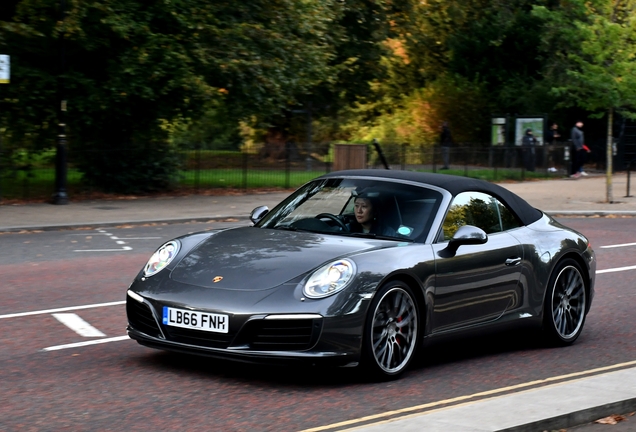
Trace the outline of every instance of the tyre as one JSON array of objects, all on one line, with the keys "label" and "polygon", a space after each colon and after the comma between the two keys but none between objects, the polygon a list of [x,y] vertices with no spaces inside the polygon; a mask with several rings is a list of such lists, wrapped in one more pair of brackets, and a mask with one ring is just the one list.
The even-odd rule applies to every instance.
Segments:
[{"label": "tyre", "polygon": [[416,301],[411,289],[401,281],[392,281],[379,290],[371,304],[365,328],[363,352],[363,364],[374,376],[382,378],[395,378],[406,370],[415,355],[419,337],[420,320]]},{"label": "tyre", "polygon": [[587,293],[584,279],[579,264],[572,259],[566,259],[558,264],[550,278],[544,306],[544,329],[550,342],[560,345],[570,345],[578,338],[582,331],[586,315],[587,299]]}]

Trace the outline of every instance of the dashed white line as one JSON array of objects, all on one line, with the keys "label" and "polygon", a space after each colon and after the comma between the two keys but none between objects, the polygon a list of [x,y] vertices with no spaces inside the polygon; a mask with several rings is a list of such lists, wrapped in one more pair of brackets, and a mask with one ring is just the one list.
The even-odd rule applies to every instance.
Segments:
[{"label": "dashed white line", "polygon": [[66,349],[86,346],[98,344],[102,344],[106,343],[127,340],[131,339],[126,335],[125,336],[121,336],[109,338],[101,339],[69,344],[53,346],[41,349],[44,351],[53,351]]},{"label": "dashed white line", "polygon": [[126,304],[125,301],[118,301],[114,302],[84,305],[67,307],[51,309],[35,311],[16,313],[10,314],[0,315],[0,319],[4,319],[21,317],[45,314],[49,314],[63,312],[77,310],[106,307]]},{"label": "dashed white line", "polygon": [[96,328],[91,325],[76,314],[72,313],[54,313],[53,316],[55,318],[60,322],[81,336],[86,337],[106,337],[106,334],[105,334]]},{"label": "dashed white line", "polygon": [[[129,246],[124,246],[120,249],[99,249],[77,250],[72,251],[74,252],[111,252],[128,251],[133,249]],[[116,240],[116,244],[122,245],[127,243],[125,241],[121,240],[117,237],[103,230],[97,230],[99,234],[107,236],[114,240]]]},{"label": "dashed white line", "polygon": [[601,274],[605,273],[618,272],[623,271],[636,270],[636,266],[626,266],[628,267],[610,268],[611,269],[598,270],[597,269],[596,274]]}]

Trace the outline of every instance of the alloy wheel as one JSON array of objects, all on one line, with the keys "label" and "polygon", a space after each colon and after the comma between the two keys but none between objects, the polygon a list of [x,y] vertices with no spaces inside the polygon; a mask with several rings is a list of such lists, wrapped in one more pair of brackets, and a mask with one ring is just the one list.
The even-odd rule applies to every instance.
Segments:
[{"label": "alloy wheel", "polygon": [[387,375],[394,375],[403,371],[409,363],[414,353],[417,342],[418,332],[418,317],[416,305],[413,297],[408,290],[400,286],[395,286],[383,293],[377,303],[373,314],[371,332],[371,346],[373,357],[377,366]]},{"label": "alloy wheel", "polygon": [[550,306],[550,311],[554,330],[560,339],[566,342],[573,341],[578,335],[582,328],[585,316],[586,302],[586,297],[585,284],[581,273],[577,267],[573,265],[566,265],[561,269],[553,284]]}]

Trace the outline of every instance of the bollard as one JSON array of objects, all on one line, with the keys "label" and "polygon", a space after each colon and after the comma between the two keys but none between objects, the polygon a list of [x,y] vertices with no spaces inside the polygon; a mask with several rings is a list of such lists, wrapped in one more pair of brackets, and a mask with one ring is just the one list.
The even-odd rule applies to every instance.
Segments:
[{"label": "bollard", "polygon": [[633,195],[630,195],[630,184],[631,172],[631,168],[634,162],[634,160],[633,160],[628,164],[627,171],[627,185],[626,196],[624,197],[630,197]]}]

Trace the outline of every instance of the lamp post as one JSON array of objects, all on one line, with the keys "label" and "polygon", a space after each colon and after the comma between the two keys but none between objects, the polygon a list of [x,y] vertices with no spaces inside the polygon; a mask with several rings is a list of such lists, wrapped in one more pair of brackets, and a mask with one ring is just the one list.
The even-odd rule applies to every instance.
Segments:
[{"label": "lamp post", "polygon": [[[56,147],[55,182],[55,191],[52,202],[57,205],[63,205],[68,204],[68,197],[66,191],[67,183],[67,179],[66,118],[67,102],[65,98],[65,88],[63,75],[65,71],[65,61],[64,26],[59,36],[59,70],[57,79],[58,91],[60,102],[58,109],[58,133]],[[65,0],[60,0],[60,20],[63,27],[65,19]]]}]

